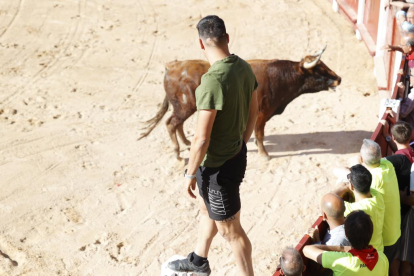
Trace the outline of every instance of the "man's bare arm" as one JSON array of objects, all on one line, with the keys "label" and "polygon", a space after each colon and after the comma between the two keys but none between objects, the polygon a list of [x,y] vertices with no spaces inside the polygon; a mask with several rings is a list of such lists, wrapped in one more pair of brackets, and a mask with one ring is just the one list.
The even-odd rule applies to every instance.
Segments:
[{"label": "man's bare arm", "polygon": [[251,136],[254,129],[258,113],[258,109],[257,90],[255,90],[252,95],[251,103],[250,104],[248,121],[246,127],[246,129],[243,135],[243,139],[245,143],[247,143]]},{"label": "man's bare arm", "polygon": [[195,135],[191,144],[190,154],[189,161],[187,169],[187,174],[191,175],[195,175],[195,174],[205,155],[209,145],[211,133],[213,125],[217,112],[217,110],[210,109],[212,110],[199,110],[197,125]]},{"label": "man's bare arm", "polygon": [[314,245],[308,245],[303,248],[303,254],[308,258],[320,264],[322,264],[322,253],[323,253],[326,251],[319,248]]},{"label": "man's bare arm", "polygon": [[351,192],[349,188],[348,183],[343,183],[343,182],[336,185],[334,190],[331,192],[337,195],[342,198],[346,195],[346,194]]},{"label": "man's bare arm", "polygon": [[303,252],[306,257],[313,260],[318,263],[322,265],[322,253],[326,251],[344,252],[348,252],[351,248],[350,246],[337,246],[319,245],[313,244],[315,245],[309,245],[304,247]]}]

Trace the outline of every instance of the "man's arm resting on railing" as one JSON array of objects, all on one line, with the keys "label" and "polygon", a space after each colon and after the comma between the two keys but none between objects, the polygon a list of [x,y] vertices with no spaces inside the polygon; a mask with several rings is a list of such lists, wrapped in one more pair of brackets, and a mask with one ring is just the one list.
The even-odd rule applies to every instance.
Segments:
[{"label": "man's arm resting on railing", "polygon": [[351,248],[351,246],[334,246],[322,245],[318,245],[314,244],[316,245],[308,245],[303,248],[303,254],[308,258],[320,264],[322,264],[322,254],[327,251],[344,252],[348,252]]}]

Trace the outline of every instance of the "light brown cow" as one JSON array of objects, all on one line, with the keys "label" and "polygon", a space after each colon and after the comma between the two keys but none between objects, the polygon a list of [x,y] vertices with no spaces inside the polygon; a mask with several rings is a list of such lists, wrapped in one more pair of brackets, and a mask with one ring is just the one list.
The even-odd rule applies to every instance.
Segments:
[{"label": "light brown cow", "polygon": [[[326,47],[316,55],[308,55],[299,62],[284,60],[249,60],[248,62],[251,66],[258,82],[257,94],[259,107],[259,112],[255,127],[255,137],[259,153],[266,158],[270,158],[263,144],[265,123],[273,116],[281,114],[289,103],[302,94],[318,92],[323,90],[334,89],[341,83],[341,78],[326,66],[320,59]],[[138,140],[147,136],[156,126],[168,110],[169,102],[173,107],[173,112],[166,122],[168,132],[173,143],[177,159],[181,159],[179,155],[179,145],[176,134],[177,130],[183,144],[191,145],[185,136],[183,129],[183,122],[196,111],[195,96],[195,90],[200,83],[202,75],[207,72],[210,66],[208,62],[200,60],[189,60],[187,61],[175,61],[167,63],[164,81],[164,86],[166,93],[162,106],[154,118],[147,121],[147,132],[143,133]]]}]

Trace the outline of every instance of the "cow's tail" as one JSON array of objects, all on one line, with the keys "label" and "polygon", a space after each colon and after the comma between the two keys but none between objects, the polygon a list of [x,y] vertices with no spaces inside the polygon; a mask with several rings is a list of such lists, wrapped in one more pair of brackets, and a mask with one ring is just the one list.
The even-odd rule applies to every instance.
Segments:
[{"label": "cow's tail", "polygon": [[165,114],[168,110],[169,106],[169,102],[167,96],[164,99],[164,100],[160,109],[155,116],[147,121],[143,122],[148,125],[142,129],[144,129],[148,130],[146,132],[142,133],[138,139],[139,140],[140,140],[145,137],[148,136],[161,120]]}]

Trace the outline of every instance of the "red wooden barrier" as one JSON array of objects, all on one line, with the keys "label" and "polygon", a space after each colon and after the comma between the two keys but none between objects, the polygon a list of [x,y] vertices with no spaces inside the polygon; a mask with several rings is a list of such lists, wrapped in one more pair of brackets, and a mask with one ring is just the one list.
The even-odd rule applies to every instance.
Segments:
[{"label": "red wooden barrier", "polygon": [[[379,122],[375,130],[370,139],[376,142],[380,145],[381,149],[382,156],[384,157],[389,155],[393,153],[392,152],[382,133],[382,131],[383,125]],[[398,90],[400,89],[397,85],[398,82],[402,81],[402,75],[398,74],[396,83],[394,86],[393,92],[391,96],[392,99],[396,99],[398,94]],[[400,65],[400,69],[406,70],[405,69],[405,65],[406,61],[405,58],[403,58]],[[384,113],[381,119],[386,119],[387,115],[387,114]]]},{"label": "red wooden barrier", "polygon": [[358,3],[360,1],[356,0],[337,0],[337,2],[339,6],[339,10],[341,14],[345,15],[346,18],[353,24],[354,28],[357,21]]}]

